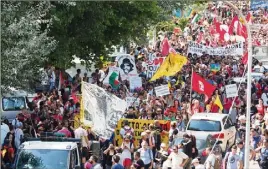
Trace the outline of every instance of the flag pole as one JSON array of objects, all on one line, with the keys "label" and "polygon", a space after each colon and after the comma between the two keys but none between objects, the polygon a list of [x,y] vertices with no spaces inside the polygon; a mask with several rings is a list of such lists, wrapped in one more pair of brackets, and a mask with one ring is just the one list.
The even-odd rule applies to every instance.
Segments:
[{"label": "flag pole", "polygon": [[190,97],[190,108],[192,104],[192,85],[193,77],[192,79],[193,75],[193,66],[191,65],[192,72],[191,75],[191,84]]},{"label": "flag pole", "polygon": [[[247,36],[248,36],[247,40],[248,44],[247,43],[248,59],[248,65],[247,84],[247,102],[246,121],[246,131],[245,144],[243,145],[249,145],[250,141],[250,118],[251,100],[251,89],[252,83],[251,85],[252,73],[252,40],[251,36],[250,27],[244,16],[240,10],[234,5],[231,2],[225,1],[230,7],[234,9],[245,22],[245,25],[247,29]],[[251,149],[247,148],[245,150],[245,156],[244,162],[245,160],[245,166],[242,166],[246,169],[250,168],[249,165],[249,160],[250,150]]]}]

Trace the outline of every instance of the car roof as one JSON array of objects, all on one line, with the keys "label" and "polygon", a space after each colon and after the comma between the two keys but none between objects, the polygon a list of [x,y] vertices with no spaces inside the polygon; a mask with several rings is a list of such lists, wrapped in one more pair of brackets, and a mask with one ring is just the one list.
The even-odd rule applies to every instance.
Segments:
[{"label": "car roof", "polygon": [[213,120],[217,121],[221,121],[224,117],[228,116],[227,114],[215,113],[196,113],[190,118],[193,119],[200,119],[198,120],[202,119]]},{"label": "car roof", "polygon": [[22,144],[22,149],[47,149],[54,150],[52,149],[59,150],[69,150],[73,149],[77,147],[77,144],[74,142],[55,142],[57,141],[53,142],[39,141],[27,141]]}]

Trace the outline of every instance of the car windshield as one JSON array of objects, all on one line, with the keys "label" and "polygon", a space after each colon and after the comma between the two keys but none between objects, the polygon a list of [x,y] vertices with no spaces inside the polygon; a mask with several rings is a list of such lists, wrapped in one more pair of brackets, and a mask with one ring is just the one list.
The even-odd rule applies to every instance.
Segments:
[{"label": "car windshield", "polygon": [[24,97],[6,97],[2,99],[3,110],[6,111],[22,110],[22,109],[26,108],[25,99]]},{"label": "car windshield", "polygon": [[189,124],[187,130],[200,131],[212,131],[214,132],[221,131],[221,123],[218,121],[207,120],[197,119],[192,119]]},{"label": "car windshield", "polygon": [[67,150],[53,150],[41,149],[37,149],[33,150],[31,149],[29,150],[22,150],[19,154],[17,162],[16,169],[68,169],[68,157],[69,151]]}]

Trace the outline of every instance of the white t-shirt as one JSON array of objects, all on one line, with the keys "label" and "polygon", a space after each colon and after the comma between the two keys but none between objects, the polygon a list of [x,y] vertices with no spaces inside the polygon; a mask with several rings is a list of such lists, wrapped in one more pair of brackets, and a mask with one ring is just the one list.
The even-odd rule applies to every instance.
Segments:
[{"label": "white t-shirt", "polygon": [[[123,144],[122,143],[122,147],[121,147],[123,150],[121,156],[123,162],[125,160],[123,159],[129,158],[127,159],[131,159],[131,153],[128,149],[123,149]],[[133,148],[133,144],[129,142],[128,144],[125,143],[128,148],[131,149]]]},{"label": "white t-shirt", "polygon": [[197,164],[199,165],[195,166],[195,169],[205,169],[205,166],[201,164]]},{"label": "white t-shirt", "polygon": [[85,137],[88,137],[88,134],[86,130],[80,127],[78,128],[74,131],[75,136],[76,137],[74,138],[81,139],[82,145],[84,147],[88,147],[87,143],[86,142]]},{"label": "white t-shirt", "polygon": [[209,169],[214,169],[215,162],[216,160],[216,156],[214,154],[210,154],[207,159],[205,165],[206,169],[207,167],[208,169],[211,164],[211,168]]},{"label": "white t-shirt", "polygon": [[15,138],[14,142],[15,140],[15,145],[17,149],[18,149],[21,143],[21,136],[22,138],[24,134],[23,133],[22,129],[18,128],[15,130]]},{"label": "white t-shirt", "polygon": [[184,168],[179,166],[183,163],[183,160],[188,158],[188,157],[185,153],[181,152],[176,153],[172,152],[170,155],[172,162],[172,169],[182,169]]}]

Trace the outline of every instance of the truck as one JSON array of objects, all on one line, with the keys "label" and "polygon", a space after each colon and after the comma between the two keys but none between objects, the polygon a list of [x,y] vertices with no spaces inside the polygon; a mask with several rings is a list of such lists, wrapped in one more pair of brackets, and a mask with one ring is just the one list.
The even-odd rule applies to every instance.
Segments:
[{"label": "truck", "polygon": [[79,139],[67,138],[63,136],[59,133],[54,133],[46,132],[41,134],[41,138],[26,138],[26,141],[19,147],[17,155],[15,159],[14,165],[14,169],[81,169],[82,165],[80,153],[81,140]]}]

